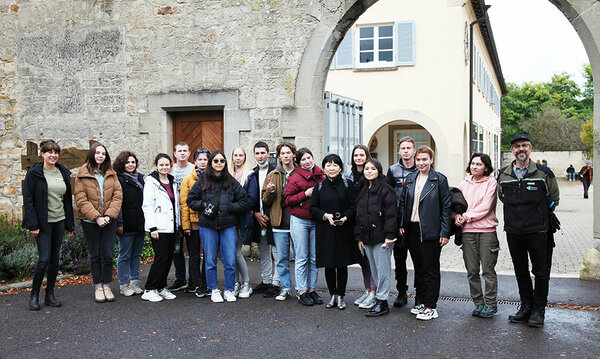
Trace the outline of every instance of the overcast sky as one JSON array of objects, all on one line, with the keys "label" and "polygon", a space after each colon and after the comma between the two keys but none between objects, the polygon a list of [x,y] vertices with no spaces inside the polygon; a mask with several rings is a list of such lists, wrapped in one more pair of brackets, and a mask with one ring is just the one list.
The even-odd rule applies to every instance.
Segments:
[{"label": "overcast sky", "polygon": [[488,12],[503,72],[506,82],[522,83],[531,81],[536,82],[548,81],[554,73],[566,72],[570,73],[580,86],[583,82],[582,71],[582,65],[590,63],[581,41],[575,30],[563,14],[547,0],[485,0],[486,4],[492,5]]}]

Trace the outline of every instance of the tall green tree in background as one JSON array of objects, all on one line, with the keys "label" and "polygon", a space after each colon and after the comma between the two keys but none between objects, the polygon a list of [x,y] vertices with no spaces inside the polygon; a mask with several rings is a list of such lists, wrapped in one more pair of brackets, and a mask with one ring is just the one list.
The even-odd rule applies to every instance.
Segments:
[{"label": "tall green tree in background", "polygon": [[[585,65],[583,71],[586,81],[582,90],[568,73],[554,74],[549,82],[535,83],[528,82],[520,85],[512,83],[507,83],[508,93],[502,100],[502,147],[507,150],[510,146],[510,140],[516,133],[528,133],[532,138],[544,138],[549,134],[548,127],[565,132],[560,133],[560,140],[549,141],[545,141],[544,150],[579,150],[584,148],[579,134],[584,123],[593,116],[593,84],[591,80],[591,65]],[[544,116],[550,116],[545,120]]]}]

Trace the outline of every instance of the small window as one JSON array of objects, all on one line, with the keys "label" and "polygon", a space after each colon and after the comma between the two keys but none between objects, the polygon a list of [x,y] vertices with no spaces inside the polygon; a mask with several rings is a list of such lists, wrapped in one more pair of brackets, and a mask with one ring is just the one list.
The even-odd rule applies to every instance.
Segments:
[{"label": "small window", "polygon": [[385,25],[364,26],[359,28],[359,61],[360,65],[390,66],[394,64],[394,24]]}]

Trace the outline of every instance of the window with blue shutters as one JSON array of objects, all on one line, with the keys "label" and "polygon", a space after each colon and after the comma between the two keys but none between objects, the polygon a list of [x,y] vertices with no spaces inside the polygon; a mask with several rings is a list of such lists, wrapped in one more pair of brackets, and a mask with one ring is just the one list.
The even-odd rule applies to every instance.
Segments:
[{"label": "window with blue shutters", "polygon": [[367,68],[372,68],[406,66],[410,66],[415,64],[415,48],[414,21],[399,22],[351,27],[341,42],[330,65],[330,69]]}]

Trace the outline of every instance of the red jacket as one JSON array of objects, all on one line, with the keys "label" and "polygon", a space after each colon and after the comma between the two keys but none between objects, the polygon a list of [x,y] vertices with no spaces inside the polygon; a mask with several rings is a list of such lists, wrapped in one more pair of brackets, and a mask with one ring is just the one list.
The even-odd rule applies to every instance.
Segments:
[{"label": "red jacket", "polygon": [[285,203],[290,209],[290,214],[303,219],[312,219],[309,209],[310,205],[310,197],[305,196],[305,191],[310,188],[316,186],[317,183],[322,182],[325,178],[325,174],[319,167],[315,165],[312,172],[298,166],[295,173],[289,178],[284,196]]}]

